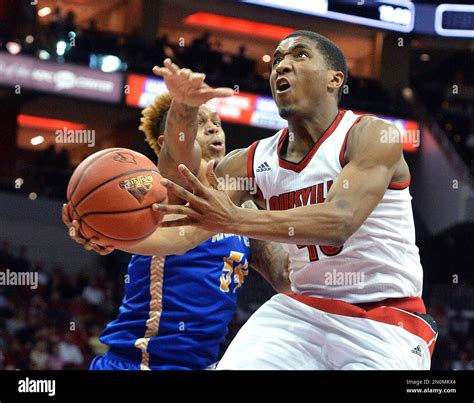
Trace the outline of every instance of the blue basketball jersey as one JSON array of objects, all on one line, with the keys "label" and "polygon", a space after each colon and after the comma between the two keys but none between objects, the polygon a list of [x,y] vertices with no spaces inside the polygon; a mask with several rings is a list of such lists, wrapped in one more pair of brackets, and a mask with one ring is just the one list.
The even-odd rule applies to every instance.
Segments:
[{"label": "blue basketball jersey", "polygon": [[248,238],[242,236],[225,234],[217,234],[181,256],[174,255],[163,257],[133,255],[128,267],[128,273],[125,283],[125,295],[120,308],[118,318],[107,325],[100,338],[101,342],[111,347],[106,357],[116,360],[124,360],[140,369],[204,369],[216,361],[220,345],[225,339],[228,325],[232,318],[237,304],[237,296],[248,273],[249,248],[250,244]]}]

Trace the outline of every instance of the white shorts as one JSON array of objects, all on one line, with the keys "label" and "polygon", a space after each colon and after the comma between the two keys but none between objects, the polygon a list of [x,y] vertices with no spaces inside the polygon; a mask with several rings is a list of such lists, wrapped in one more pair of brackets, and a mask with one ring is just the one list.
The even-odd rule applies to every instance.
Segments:
[{"label": "white shorts", "polygon": [[328,310],[334,312],[334,305],[346,306],[349,311],[360,310],[370,314],[374,319],[330,313],[307,305],[287,295],[277,294],[258,309],[240,330],[228,348],[216,369],[275,370],[358,370],[373,369],[398,370],[429,370],[431,361],[431,353],[438,333],[427,322],[416,315],[397,308],[385,306],[367,311],[342,301],[329,300]]}]

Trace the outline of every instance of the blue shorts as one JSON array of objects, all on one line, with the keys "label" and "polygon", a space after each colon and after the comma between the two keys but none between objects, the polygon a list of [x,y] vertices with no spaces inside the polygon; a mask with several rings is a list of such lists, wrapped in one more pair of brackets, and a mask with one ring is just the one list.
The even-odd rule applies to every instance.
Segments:
[{"label": "blue shorts", "polygon": [[[89,370],[93,370],[97,371],[104,370],[127,370],[138,371],[142,369],[139,363],[133,362],[122,358],[110,352],[106,354],[101,356],[96,356],[92,361],[90,365]],[[155,366],[148,368],[151,370],[195,370],[196,368],[185,367],[181,365],[166,364],[166,365]],[[217,363],[211,365],[203,369],[208,370],[216,369]]]},{"label": "blue shorts", "polygon": [[106,355],[101,356],[96,356],[92,361],[90,365],[89,370],[93,370],[97,371],[104,370],[140,370],[140,364],[139,364],[124,360],[120,360],[112,359]]}]

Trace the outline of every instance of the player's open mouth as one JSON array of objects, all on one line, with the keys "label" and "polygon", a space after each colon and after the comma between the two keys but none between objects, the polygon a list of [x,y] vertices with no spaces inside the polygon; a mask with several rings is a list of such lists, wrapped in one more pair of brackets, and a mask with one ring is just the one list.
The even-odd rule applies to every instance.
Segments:
[{"label": "player's open mouth", "polygon": [[284,77],[279,77],[276,82],[276,86],[277,94],[280,94],[288,91],[291,87],[291,86],[288,80]]},{"label": "player's open mouth", "polygon": [[211,148],[216,151],[220,151],[224,149],[224,145],[222,141],[218,140],[214,140],[210,145]]}]

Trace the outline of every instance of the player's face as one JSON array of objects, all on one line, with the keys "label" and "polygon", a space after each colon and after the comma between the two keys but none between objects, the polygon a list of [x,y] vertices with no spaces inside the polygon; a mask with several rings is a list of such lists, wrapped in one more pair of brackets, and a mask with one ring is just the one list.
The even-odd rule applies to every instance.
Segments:
[{"label": "player's face", "polygon": [[197,140],[201,147],[202,151],[202,158],[208,161],[213,159],[217,162],[223,158],[226,152],[225,147],[225,134],[222,128],[220,119],[217,113],[205,106],[201,106],[198,115],[198,125]]},{"label": "player's face", "polygon": [[328,69],[325,61],[313,41],[305,37],[292,37],[281,41],[275,50],[272,62],[272,69],[270,77],[270,84],[273,97],[279,109],[280,116],[286,119],[291,117],[313,115],[315,106],[327,96]]}]

